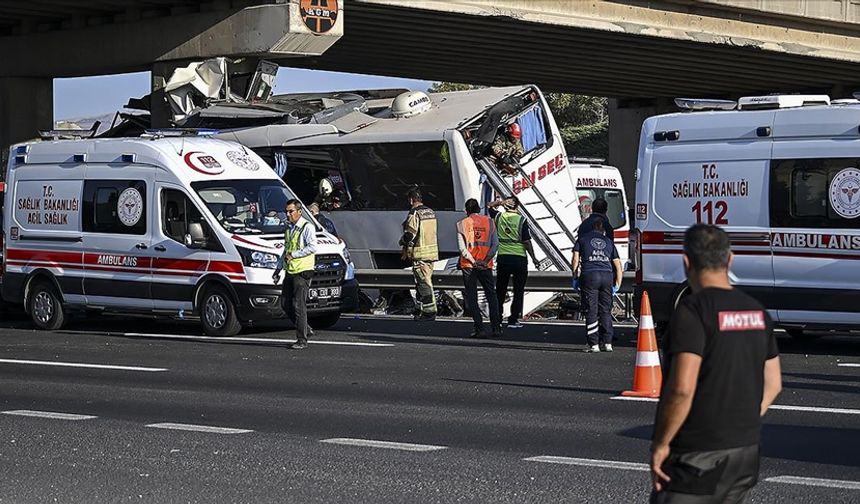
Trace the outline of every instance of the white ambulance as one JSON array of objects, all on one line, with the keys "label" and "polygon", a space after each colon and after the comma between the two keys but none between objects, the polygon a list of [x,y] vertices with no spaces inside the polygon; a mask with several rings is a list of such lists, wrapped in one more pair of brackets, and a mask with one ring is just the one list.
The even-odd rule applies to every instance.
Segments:
[{"label": "white ambulance", "polygon": [[683,230],[697,222],[717,224],[729,232],[735,257],[731,272],[732,282],[761,301],[777,323],[794,336],[802,336],[805,329],[860,329],[860,129],[860,102],[853,100],[830,101],[828,96],[777,95],[741,98],[738,102],[717,100],[675,100],[687,112],[657,116],[644,121],[638,160],[635,215],[636,227],[630,238],[637,274],[637,293],[648,291],[656,321],[666,322],[680,299],[689,292],[681,260]]},{"label": "white ambulance", "polygon": [[569,163],[571,176],[575,183],[578,200],[580,216],[583,221],[592,213],[592,204],[595,199],[602,198],[606,201],[608,206],[607,215],[609,222],[613,229],[613,237],[622,264],[628,264],[628,241],[630,229],[630,223],[628,219],[628,206],[622,178],[620,172],[616,167],[604,164],[605,159],[593,158],[583,158],[570,156]]},{"label": "white ambulance", "polygon": [[[81,310],[164,315],[181,318],[198,316],[207,335],[235,335],[246,322],[282,317],[279,288],[271,278],[283,245],[285,202],[295,195],[260,157],[239,144],[197,136],[168,137],[168,132],[156,132],[143,138],[52,141],[13,146],[7,170],[3,226],[4,262],[0,277],[3,300],[22,304],[36,326],[45,329],[60,329],[69,311]],[[318,250],[308,309],[312,327],[333,326],[341,313],[356,304],[357,286],[347,247],[317,225]]]}]

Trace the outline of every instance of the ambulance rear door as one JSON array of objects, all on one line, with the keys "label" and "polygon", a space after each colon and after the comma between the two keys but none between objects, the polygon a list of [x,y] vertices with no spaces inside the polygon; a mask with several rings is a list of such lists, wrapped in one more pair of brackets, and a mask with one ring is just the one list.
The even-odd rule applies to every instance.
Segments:
[{"label": "ambulance rear door", "polygon": [[768,138],[758,138],[756,128],[772,124],[772,113],[734,113],[718,118],[691,115],[673,124],[660,123],[660,127],[680,132],[680,140],[656,143],[653,154],[652,190],[648,204],[653,210],[649,218],[658,221],[650,223],[649,228],[663,228],[665,233],[649,233],[649,270],[661,272],[662,281],[674,282],[684,278],[681,256],[683,233],[692,224],[705,223],[718,225],[729,233],[735,258],[730,273],[731,281],[763,300],[771,294],[774,280],[769,236],[767,178],[772,144]]},{"label": "ambulance rear door", "polygon": [[860,242],[860,140],[856,134],[860,111],[860,106],[811,110],[786,111],[774,128],[776,134],[770,178],[770,211],[773,237],[775,285],[774,301],[777,305],[779,321],[784,323],[815,324],[860,324]]}]

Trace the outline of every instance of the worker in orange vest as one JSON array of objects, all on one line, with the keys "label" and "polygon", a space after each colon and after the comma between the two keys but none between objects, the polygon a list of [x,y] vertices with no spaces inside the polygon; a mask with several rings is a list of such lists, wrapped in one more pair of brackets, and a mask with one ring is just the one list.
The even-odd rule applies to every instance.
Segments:
[{"label": "worker in orange vest", "polygon": [[491,337],[497,338],[502,336],[501,319],[493,275],[493,259],[496,254],[499,243],[495,224],[491,218],[480,214],[480,207],[476,199],[469,199],[465,205],[466,218],[458,222],[457,226],[460,255],[459,266],[463,274],[466,305],[471,312],[474,323],[474,330],[470,337],[477,338],[487,337],[483,327],[482,313],[478,301],[477,284],[481,284],[487,301],[492,330]]}]

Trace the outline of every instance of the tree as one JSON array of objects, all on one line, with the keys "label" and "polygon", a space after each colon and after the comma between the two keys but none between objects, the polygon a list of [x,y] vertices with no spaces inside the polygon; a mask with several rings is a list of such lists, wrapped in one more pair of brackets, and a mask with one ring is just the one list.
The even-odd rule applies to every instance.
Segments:
[{"label": "tree", "polygon": [[[595,97],[563,93],[547,93],[545,97],[558,126],[567,152],[571,156],[608,158],[608,99],[601,97]],[[430,92],[440,92],[461,91],[480,88],[486,86],[446,82],[434,82],[428,90]]]}]

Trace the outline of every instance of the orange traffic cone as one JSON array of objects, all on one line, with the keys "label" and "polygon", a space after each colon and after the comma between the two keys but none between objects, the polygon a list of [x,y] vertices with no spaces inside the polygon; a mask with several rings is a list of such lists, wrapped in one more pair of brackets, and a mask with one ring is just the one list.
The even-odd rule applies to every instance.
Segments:
[{"label": "orange traffic cone", "polygon": [[633,382],[633,390],[621,392],[621,396],[658,398],[660,394],[662,375],[654,325],[648,294],[644,291],[641,303],[636,359]]}]

